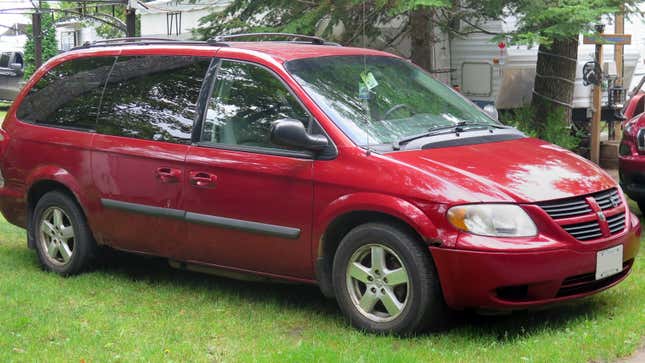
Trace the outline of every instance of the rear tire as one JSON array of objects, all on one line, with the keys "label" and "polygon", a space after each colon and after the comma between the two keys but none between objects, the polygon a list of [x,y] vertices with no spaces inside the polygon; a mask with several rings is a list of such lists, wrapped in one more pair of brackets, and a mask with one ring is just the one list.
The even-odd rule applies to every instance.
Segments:
[{"label": "rear tire", "polygon": [[413,233],[395,224],[385,223],[367,223],[351,230],[342,240],[335,254],[332,277],[335,293],[339,306],[352,325],[359,329],[373,333],[391,333],[405,335],[416,333],[426,329],[439,330],[445,326],[447,312],[433,260],[428,250],[424,248]]},{"label": "rear tire", "polygon": [[40,198],[35,207],[29,233],[33,237],[40,264],[46,270],[57,273],[62,276],[78,274],[91,264],[96,253],[97,247],[83,213],[75,200],[65,193],[58,191],[53,191],[45,194]]}]

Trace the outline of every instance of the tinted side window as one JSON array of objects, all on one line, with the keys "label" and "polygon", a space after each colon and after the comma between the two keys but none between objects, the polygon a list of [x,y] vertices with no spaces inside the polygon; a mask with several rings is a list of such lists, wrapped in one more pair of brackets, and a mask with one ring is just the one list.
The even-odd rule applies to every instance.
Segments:
[{"label": "tinted side window", "polygon": [[299,119],[307,128],[310,122],[310,117],[284,85],[275,75],[266,69],[255,65],[224,60],[220,67],[206,113],[202,130],[201,141],[230,145],[276,148],[284,148],[270,142],[270,131],[271,123],[277,120],[285,118]]},{"label": "tinted side window", "polygon": [[76,59],[62,63],[45,74],[30,91],[21,104],[17,112],[18,118],[24,121],[73,128],[94,130],[96,122],[99,101],[107,77],[114,63],[115,57],[93,57]]},{"label": "tinted side window", "polygon": [[119,57],[109,78],[101,103],[100,115],[97,125],[97,131],[104,134],[178,143],[190,143],[192,126],[195,115],[195,109],[203,79],[210,62],[209,58],[182,56],[131,56],[129,57]]},{"label": "tinted side window", "polygon": [[9,52],[3,52],[1,53],[0,54],[0,67],[7,68],[9,67],[9,63],[11,55],[11,53]]}]

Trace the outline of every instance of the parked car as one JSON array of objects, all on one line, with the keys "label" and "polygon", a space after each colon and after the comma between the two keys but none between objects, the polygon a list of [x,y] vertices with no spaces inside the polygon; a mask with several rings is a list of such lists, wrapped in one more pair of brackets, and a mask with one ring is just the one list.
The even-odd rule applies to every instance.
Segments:
[{"label": "parked car", "polygon": [[625,120],[623,123],[623,134],[619,148],[619,170],[620,182],[626,194],[632,199],[636,201],[641,212],[645,212],[645,104],[645,93],[642,88],[645,83],[645,75],[640,80],[630,92],[630,97],[626,104],[624,112]]},{"label": "parked car", "polygon": [[24,61],[22,52],[14,51],[7,51],[3,52],[0,52],[0,100],[13,100],[19,92],[22,86],[24,70]]},{"label": "parked car", "polygon": [[350,322],[362,330],[405,334],[443,326],[446,308],[521,309],[583,297],[616,285],[628,276],[638,250],[641,226],[628,207],[618,183],[594,164],[568,151],[505,126],[410,62],[381,51],[329,45],[321,39],[299,36],[300,42],[239,42],[226,38],[211,42],[115,41],[82,47],[52,58],[35,73],[9,110],[2,127],[0,209],[7,220],[28,230],[28,246],[35,249],[42,267],[67,277],[91,266],[99,246],[167,258],[174,267],[202,271],[231,271],[318,285],[325,296],[334,297]]}]

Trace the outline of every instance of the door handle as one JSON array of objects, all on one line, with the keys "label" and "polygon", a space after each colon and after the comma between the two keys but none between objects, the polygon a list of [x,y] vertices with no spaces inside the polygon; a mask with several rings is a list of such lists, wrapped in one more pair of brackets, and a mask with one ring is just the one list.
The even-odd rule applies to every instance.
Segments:
[{"label": "door handle", "polygon": [[205,188],[214,188],[218,179],[216,175],[210,173],[198,171],[189,171],[189,178],[191,185],[198,187]]},{"label": "door handle", "polygon": [[178,169],[167,167],[161,167],[156,169],[156,176],[161,182],[166,183],[175,183],[179,182],[182,172],[180,169]]}]

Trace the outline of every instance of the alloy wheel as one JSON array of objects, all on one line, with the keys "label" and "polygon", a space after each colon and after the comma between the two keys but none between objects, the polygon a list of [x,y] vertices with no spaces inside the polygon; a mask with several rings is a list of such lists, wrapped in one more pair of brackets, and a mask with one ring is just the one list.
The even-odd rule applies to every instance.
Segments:
[{"label": "alloy wheel", "polygon": [[360,313],[375,322],[388,322],[399,316],[405,308],[408,302],[411,289],[411,282],[407,271],[401,259],[392,249],[380,244],[367,244],[360,247],[349,259],[346,275],[348,291],[353,304]]},{"label": "alloy wheel", "polygon": [[48,261],[56,265],[65,265],[70,262],[74,253],[75,239],[74,228],[68,215],[59,207],[52,206],[46,209],[42,214],[39,224],[39,231],[38,235],[40,243]]}]

